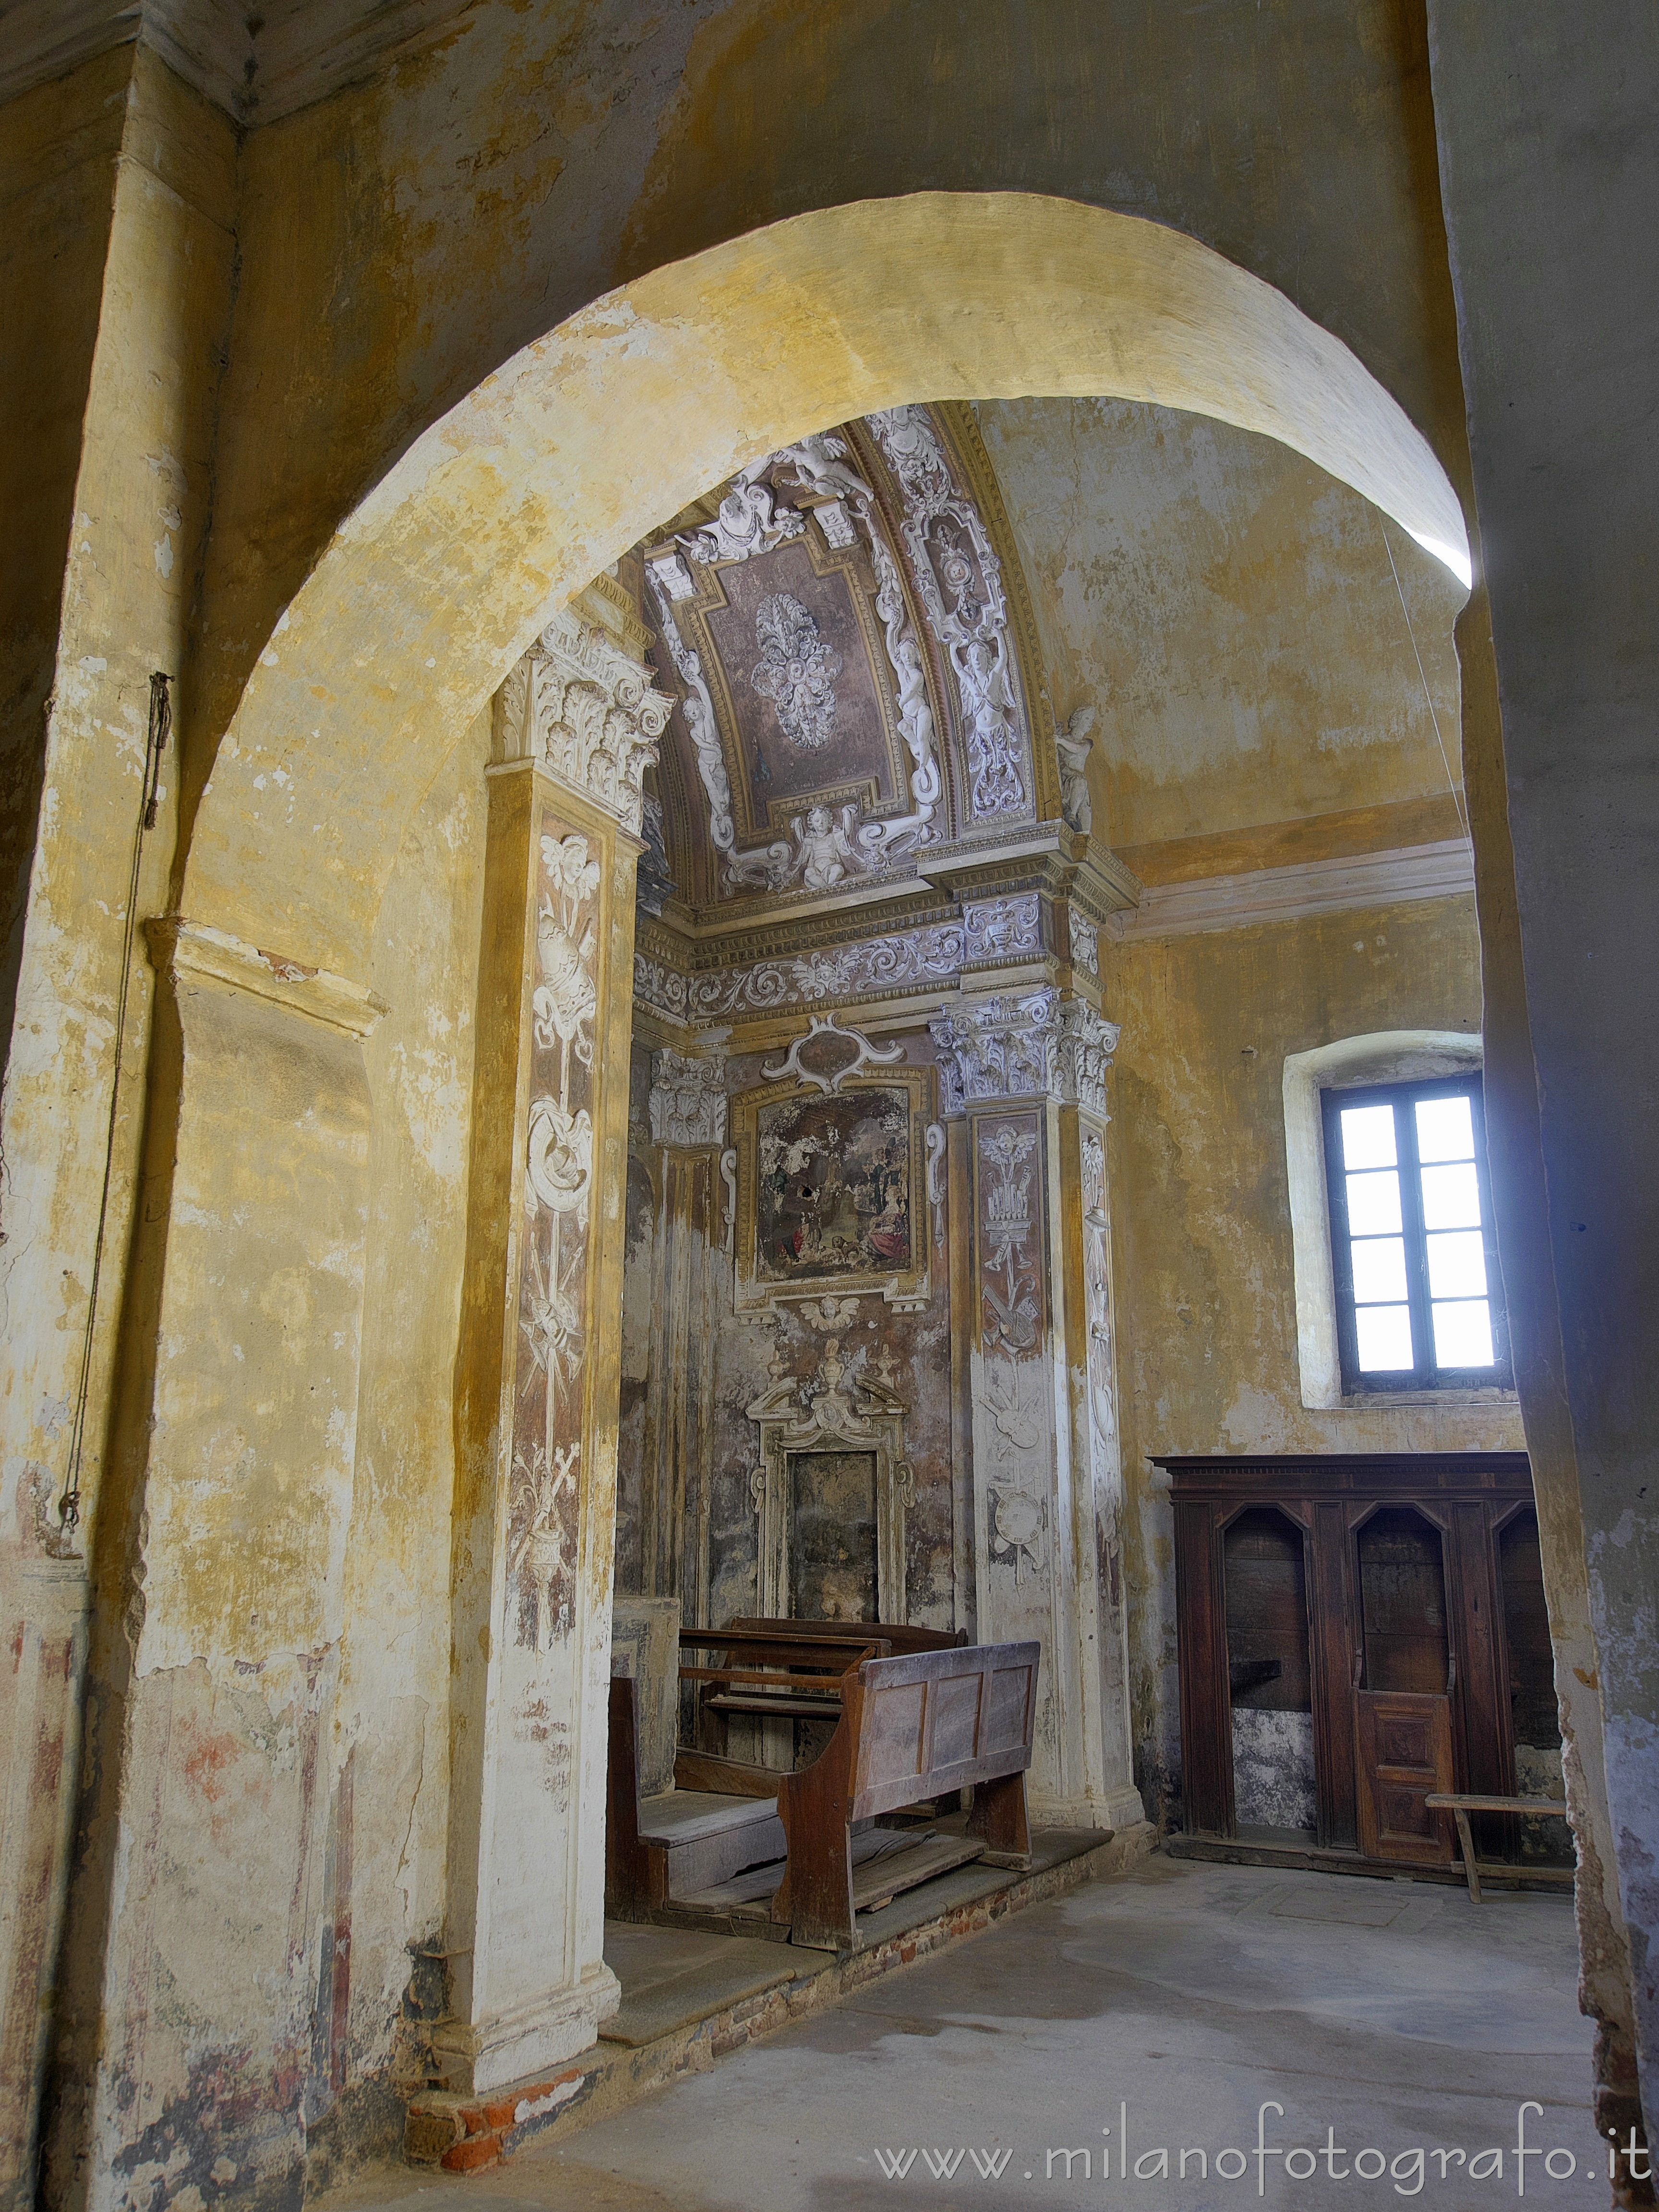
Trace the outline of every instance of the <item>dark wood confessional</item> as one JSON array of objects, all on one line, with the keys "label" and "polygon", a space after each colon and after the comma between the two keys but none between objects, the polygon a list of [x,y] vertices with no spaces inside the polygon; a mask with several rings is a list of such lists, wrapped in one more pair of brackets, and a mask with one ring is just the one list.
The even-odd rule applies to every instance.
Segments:
[{"label": "dark wood confessional", "polygon": [[[1452,1818],[1424,1802],[1434,1792],[1517,1793],[1517,1742],[1523,1763],[1559,1749],[1529,1463],[1524,1452],[1157,1457],[1170,1477],[1174,1511],[1186,1829],[1188,1836],[1352,1854],[1383,1868],[1449,1866],[1454,1851]],[[1241,1823],[1236,1806],[1235,1713],[1255,1711],[1310,1716],[1312,1748],[1311,1831]],[[1544,1863],[1571,1856],[1565,1825],[1490,1814],[1476,1823],[1480,1857]]]}]

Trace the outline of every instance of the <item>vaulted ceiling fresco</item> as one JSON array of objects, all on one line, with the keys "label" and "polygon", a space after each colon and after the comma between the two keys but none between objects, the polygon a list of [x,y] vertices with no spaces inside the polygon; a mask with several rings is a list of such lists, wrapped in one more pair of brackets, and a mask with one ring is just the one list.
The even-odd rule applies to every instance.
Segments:
[{"label": "vaulted ceiling fresco", "polygon": [[907,405],[811,436],[749,468],[648,538],[636,554],[658,682],[676,701],[658,778],[666,872],[680,902],[705,923],[853,894],[897,891],[930,853],[1006,833],[1058,811],[1051,763],[1035,738],[1028,668],[1030,617],[989,468],[968,410]]}]

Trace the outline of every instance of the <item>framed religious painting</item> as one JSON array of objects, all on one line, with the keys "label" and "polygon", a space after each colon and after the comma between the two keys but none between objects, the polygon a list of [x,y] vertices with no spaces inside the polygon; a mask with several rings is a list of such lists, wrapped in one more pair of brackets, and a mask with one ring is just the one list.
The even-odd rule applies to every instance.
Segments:
[{"label": "framed religious painting", "polygon": [[844,1079],[834,1091],[790,1078],[743,1094],[732,1102],[738,1165],[738,1215],[735,1246],[737,1309],[752,1311],[798,1297],[877,1293],[893,1304],[921,1304],[929,1294],[929,1248],[923,1152],[933,1079],[931,1069],[897,1066]]}]

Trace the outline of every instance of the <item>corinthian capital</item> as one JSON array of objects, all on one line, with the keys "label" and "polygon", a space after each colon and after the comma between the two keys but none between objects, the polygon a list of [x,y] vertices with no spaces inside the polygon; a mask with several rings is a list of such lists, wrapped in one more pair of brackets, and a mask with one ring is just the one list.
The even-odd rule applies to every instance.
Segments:
[{"label": "corinthian capital", "polygon": [[1060,1034],[1059,993],[1049,986],[1031,992],[963,998],[958,1009],[929,1023],[941,1076],[944,1114],[954,1118],[976,1102],[1055,1095],[1056,1050]]},{"label": "corinthian capital", "polygon": [[1103,1120],[1106,1120],[1105,1079],[1121,1036],[1121,1029],[1079,998],[1067,1000],[1060,1009],[1061,1031],[1058,1061],[1061,1096]]},{"label": "corinthian capital", "polygon": [[674,702],[651,686],[649,671],[626,652],[607,629],[567,608],[556,613],[497,693],[494,707],[493,755],[497,762],[533,759],[555,776],[597,801],[636,836],[641,827],[643,773],[654,763]]}]

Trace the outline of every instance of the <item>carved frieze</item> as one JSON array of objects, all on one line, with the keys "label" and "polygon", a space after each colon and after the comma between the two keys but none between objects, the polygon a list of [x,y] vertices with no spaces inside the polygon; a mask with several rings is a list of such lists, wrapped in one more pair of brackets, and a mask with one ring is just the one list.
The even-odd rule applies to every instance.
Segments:
[{"label": "carved frieze", "polygon": [[653,1054],[649,1108],[652,1138],[656,1144],[676,1148],[720,1146],[725,1139],[727,1106],[723,1062],[717,1060],[690,1057],[665,1048]]},{"label": "carved frieze", "polygon": [[1073,965],[1094,978],[1098,978],[1098,926],[1085,917],[1074,908],[1068,908],[1068,938],[1071,960]]},{"label": "carved frieze", "polygon": [[1024,896],[965,902],[963,908],[966,955],[970,962],[1010,959],[1019,954],[1041,951],[1040,897],[1034,891]]},{"label": "carved frieze", "polygon": [[565,608],[555,614],[495,696],[493,721],[494,757],[499,763],[533,758],[569,786],[589,795],[636,835],[641,826],[643,773],[654,764],[674,702],[651,686],[649,672],[622,649],[606,631]]}]

